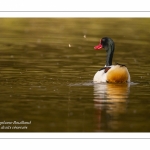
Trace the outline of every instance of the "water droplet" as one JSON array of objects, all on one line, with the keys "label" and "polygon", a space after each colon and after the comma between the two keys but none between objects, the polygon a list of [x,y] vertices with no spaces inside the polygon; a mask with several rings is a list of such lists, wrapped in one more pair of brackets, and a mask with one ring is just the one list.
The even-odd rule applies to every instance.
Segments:
[{"label": "water droplet", "polygon": [[86,38],[86,35],[82,36],[85,38]]}]

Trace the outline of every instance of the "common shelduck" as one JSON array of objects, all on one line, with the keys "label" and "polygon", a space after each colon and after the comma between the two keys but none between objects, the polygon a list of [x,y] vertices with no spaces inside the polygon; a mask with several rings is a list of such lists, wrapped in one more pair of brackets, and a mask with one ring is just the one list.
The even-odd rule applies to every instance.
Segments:
[{"label": "common shelduck", "polygon": [[111,38],[105,37],[103,37],[100,41],[99,45],[95,46],[94,48],[95,50],[99,50],[103,48],[105,49],[107,53],[106,62],[105,66],[98,71],[96,73],[94,76],[93,81],[98,83],[102,82],[113,83],[129,83],[130,81],[130,75],[128,70],[126,66],[121,64],[112,65],[113,54],[114,52],[115,46],[114,42]]}]

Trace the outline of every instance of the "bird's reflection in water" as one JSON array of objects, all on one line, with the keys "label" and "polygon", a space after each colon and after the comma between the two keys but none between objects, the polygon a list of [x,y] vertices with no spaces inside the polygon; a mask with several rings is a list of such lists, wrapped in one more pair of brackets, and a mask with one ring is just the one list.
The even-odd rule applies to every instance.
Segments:
[{"label": "bird's reflection in water", "polygon": [[96,111],[96,131],[108,131],[113,129],[117,130],[118,123],[117,119],[121,113],[122,114],[125,113],[126,109],[127,100],[129,92],[130,85],[128,84],[111,84],[103,83],[101,84],[94,84],[94,104]]}]

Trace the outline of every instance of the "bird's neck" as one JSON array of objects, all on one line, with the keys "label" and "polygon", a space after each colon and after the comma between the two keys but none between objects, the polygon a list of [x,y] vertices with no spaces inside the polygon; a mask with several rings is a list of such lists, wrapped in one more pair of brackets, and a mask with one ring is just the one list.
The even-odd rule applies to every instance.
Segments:
[{"label": "bird's neck", "polygon": [[114,45],[112,44],[113,45],[109,45],[106,50],[107,52],[106,62],[106,66],[111,66],[112,64],[113,55],[114,51]]}]

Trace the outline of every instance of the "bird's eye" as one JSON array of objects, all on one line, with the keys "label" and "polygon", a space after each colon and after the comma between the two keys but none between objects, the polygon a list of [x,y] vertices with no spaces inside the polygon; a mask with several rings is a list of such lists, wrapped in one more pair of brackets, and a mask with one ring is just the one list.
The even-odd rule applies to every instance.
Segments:
[{"label": "bird's eye", "polygon": [[105,39],[100,40],[103,42],[105,42]]}]

